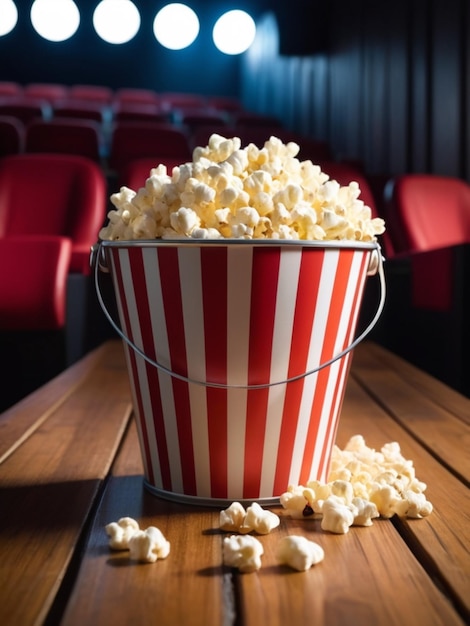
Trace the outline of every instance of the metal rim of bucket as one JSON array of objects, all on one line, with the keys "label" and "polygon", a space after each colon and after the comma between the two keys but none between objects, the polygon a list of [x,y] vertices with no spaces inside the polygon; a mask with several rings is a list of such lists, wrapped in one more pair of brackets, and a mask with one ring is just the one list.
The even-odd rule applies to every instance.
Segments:
[{"label": "metal rim of bucket", "polygon": [[[92,248],[90,262],[94,270],[95,288],[99,304],[112,327],[126,344],[148,363],[163,372],[181,381],[201,386],[224,389],[263,389],[297,381],[314,374],[331,365],[351,352],[359,343],[363,341],[376,325],[382,313],[385,304],[386,292],[386,284],[383,266],[384,259],[381,252],[381,247],[378,242],[332,241],[276,240],[233,240],[229,239],[213,240],[187,240],[175,239],[168,240],[101,241]],[[224,246],[234,243],[241,245],[262,246],[271,245],[281,246],[292,245],[307,247],[330,248],[346,248],[370,250],[374,251],[367,275],[378,275],[380,286],[380,297],[375,315],[363,332],[348,346],[330,359],[316,367],[293,377],[268,383],[252,384],[227,384],[195,379],[177,373],[159,363],[150,357],[127,336],[115,321],[109,312],[102,296],[99,281],[99,271],[110,272],[104,261],[103,247],[127,247],[184,246]]]}]

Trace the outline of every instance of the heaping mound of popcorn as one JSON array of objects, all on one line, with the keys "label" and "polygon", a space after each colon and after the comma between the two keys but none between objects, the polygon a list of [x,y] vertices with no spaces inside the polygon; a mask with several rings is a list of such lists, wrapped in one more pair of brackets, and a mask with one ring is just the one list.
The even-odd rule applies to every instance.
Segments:
[{"label": "heaping mound of popcorn", "polygon": [[326,531],[341,534],[347,533],[351,525],[371,526],[373,518],[381,517],[389,518],[395,515],[412,518],[422,518],[432,513],[432,505],[425,497],[426,484],[416,478],[413,462],[404,458],[397,442],[387,443],[378,451],[367,446],[364,439],[360,434],[351,438],[343,450],[334,446],[328,483],[312,481],[303,486],[291,486],[280,498],[281,504],[293,518],[321,518],[321,528]]},{"label": "heaping mound of popcorn", "polygon": [[136,191],[124,186],[110,197],[115,208],[108,213],[109,222],[99,233],[100,240],[171,239],[179,238],[212,239],[228,238],[241,239],[335,240],[374,241],[384,230],[384,221],[379,218],[372,218],[371,211],[360,198],[359,184],[353,181],[343,187],[309,160],[301,161],[297,158],[300,146],[293,142],[285,143],[273,136],[260,148],[251,143],[242,149],[240,137],[226,138],[213,133],[206,147],[195,147],[192,161],[174,168],[171,174],[167,173],[167,168],[161,164],[151,170],[144,186]]}]

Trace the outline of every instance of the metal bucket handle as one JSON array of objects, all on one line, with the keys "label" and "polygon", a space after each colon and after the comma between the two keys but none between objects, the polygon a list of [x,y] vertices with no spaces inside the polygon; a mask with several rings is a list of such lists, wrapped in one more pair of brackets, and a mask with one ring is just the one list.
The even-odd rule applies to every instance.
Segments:
[{"label": "metal bucket handle", "polygon": [[177,373],[159,363],[151,358],[130,339],[115,322],[108,310],[102,296],[99,281],[99,270],[109,271],[106,267],[100,264],[102,241],[91,249],[91,264],[94,268],[95,288],[99,303],[108,321],[120,337],[139,355],[151,365],[163,372],[181,381],[207,387],[227,389],[262,389],[296,381],[318,372],[345,356],[357,346],[374,328],[382,313],[385,304],[386,288],[385,278],[380,244],[375,241],[375,249],[372,254],[368,275],[378,274],[380,283],[380,297],[377,310],[372,320],[362,333],[346,348],[327,361],[312,369],[298,375],[279,381],[252,385],[238,384],[227,384],[194,379]]}]

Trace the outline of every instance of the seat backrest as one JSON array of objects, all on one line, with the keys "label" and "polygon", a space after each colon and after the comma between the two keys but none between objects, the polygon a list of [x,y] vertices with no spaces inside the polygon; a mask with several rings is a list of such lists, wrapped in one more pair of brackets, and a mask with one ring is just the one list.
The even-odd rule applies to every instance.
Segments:
[{"label": "seat backrest", "polygon": [[155,158],[149,158],[137,159],[128,163],[120,173],[120,176],[118,182],[119,186],[126,186],[136,191],[140,188],[145,186],[145,182],[150,176],[151,170],[161,164],[166,165],[168,175],[171,176],[173,168],[181,164],[181,160],[174,157],[165,157],[159,158],[158,156]]},{"label": "seat backrest", "polygon": [[110,167],[118,172],[129,162],[139,158],[150,157],[174,157],[180,159],[180,163],[191,159],[191,152],[187,135],[181,130],[169,124],[146,122],[117,122],[112,133],[109,161]]},{"label": "seat backrest", "polygon": [[72,240],[72,254],[71,271],[86,273],[89,265],[88,260],[90,247],[97,241],[98,233],[106,218],[107,196],[106,179],[99,165],[81,156],[48,154],[18,154],[0,160],[0,237],[20,235],[56,235],[68,237]]},{"label": "seat backrest", "polygon": [[423,251],[456,245],[470,242],[470,185],[462,179],[431,174],[408,174],[400,176],[389,182],[386,188],[386,219],[389,224],[393,239],[400,251]]},{"label": "seat backrest", "polygon": [[23,95],[23,86],[19,83],[12,81],[0,81],[0,99],[11,97],[15,97]]},{"label": "seat backrest", "polygon": [[31,97],[20,96],[22,97],[12,97],[0,102],[0,115],[5,115],[12,116],[18,119],[23,123],[26,124],[33,120],[38,118],[47,119],[51,117],[51,108],[49,104],[46,100],[38,99]]},{"label": "seat backrest", "polygon": [[150,89],[130,88],[121,88],[116,91],[114,97],[114,104],[121,104],[125,103],[134,104],[148,104],[157,105],[161,102],[158,93]]},{"label": "seat backrest", "polygon": [[30,83],[25,86],[23,90],[23,96],[43,99],[51,103],[66,98],[68,93],[68,89],[65,85],[52,83]]},{"label": "seat backrest", "polygon": [[87,119],[101,123],[106,115],[106,106],[102,103],[89,100],[82,100],[75,98],[68,97],[53,104],[53,113],[54,117],[81,119]]},{"label": "seat backrest", "polygon": [[52,119],[48,122],[39,120],[31,122],[26,128],[25,151],[29,153],[56,153],[81,155],[96,161],[100,160],[101,141],[100,126],[94,121],[69,118]]},{"label": "seat backrest", "polygon": [[111,105],[114,95],[114,93],[112,89],[105,86],[95,85],[76,84],[69,87],[69,97],[81,100],[86,100],[104,105]]}]

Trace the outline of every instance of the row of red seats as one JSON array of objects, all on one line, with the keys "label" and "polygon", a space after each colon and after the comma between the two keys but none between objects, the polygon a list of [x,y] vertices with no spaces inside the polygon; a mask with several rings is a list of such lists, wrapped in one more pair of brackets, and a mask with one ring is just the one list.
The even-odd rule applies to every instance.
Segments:
[{"label": "row of red seats", "polygon": [[134,88],[121,88],[114,90],[106,86],[74,84],[70,86],[62,84],[50,83],[33,83],[25,85],[12,81],[0,81],[0,98],[24,97],[46,101],[51,105],[68,99],[83,102],[98,104],[105,107],[111,107],[122,104],[160,105],[164,108],[185,108],[189,107],[210,108],[226,111],[238,111],[243,108],[238,99],[234,97],[212,95],[206,96],[199,94],[180,92],[158,92],[152,89]]},{"label": "row of red seats", "polygon": [[0,156],[24,152],[29,153],[46,152],[79,154],[100,163],[106,171],[114,173],[121,181],[125,180],[125,168],[129,162],[139,158],[154,157],[171,166],[189,160],[195,146],[206,145],[211,134],[215,132],[228,137],[239,136],[245,145],[251,142],[261,146],[271,135],[275,135],[285,142],[296,141],[301,147],[300,158],[318,162],[334,159],[326,142],[316,141],[301,136],[284,128],[279,124],[275,125],[271,119],[258,116],[258,123],[244,123],[237,126],[232,126],[210,123],[203,117],[198,118],[199,124],[194,121],[193,125],[183,124],[125,121],[115,122],[106,134],[96,121],[71,118],[55,118],[49,121],[35,120],[26,125],[17,119],[9,116],[0,117]]}]

